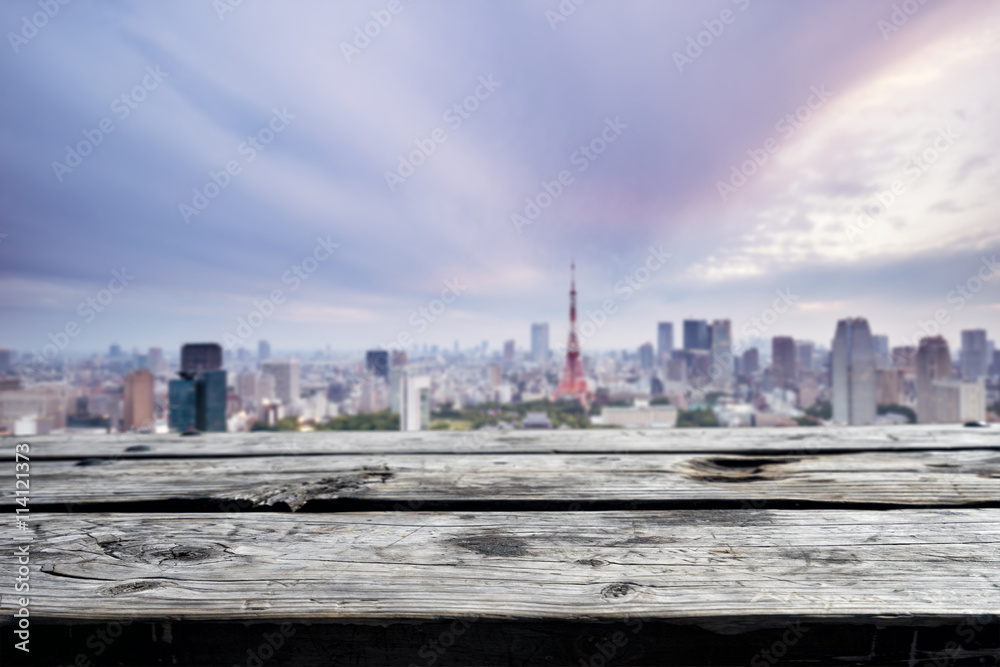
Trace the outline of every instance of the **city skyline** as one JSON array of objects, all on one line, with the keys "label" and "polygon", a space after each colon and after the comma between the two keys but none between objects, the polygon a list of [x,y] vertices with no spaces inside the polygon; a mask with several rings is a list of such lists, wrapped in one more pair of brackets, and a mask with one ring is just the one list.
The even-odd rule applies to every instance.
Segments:
[{"label": "city skyline", "polygon": [[[279,349],[367,349],[408,333],[417,345],[515,341],[524,348],[530,322],[552,322],[551,341],[562,341],[565,266],[577,257],[580,318],[614,298],[620,308],[582,349],[632,349],[656,339],[655,322],[729,318],[734,342],[747,339],[741,327],[769,307],[778,291],[794,294],[796,304],[760,337],[787,335],[828,345],[836,320],[862,316],[897,344],[943,312],[940,333],[957,348],[961,329],[987,328],[1000,319],[995,258],[1000,250],[995,190],[1000,163],[990,157],[1000,142],[992,112],[999,91],[982,85],[1000,65],[996,4],[927,3],[900,26],[885,28],[894,8],[889,2],[780,5],[749,3],[587,5],[555,25],[535,3],[403,6],[403,11],[357,55],[344,48],[379,6],[243,5],[222,16],[207,2],[200,13],[172,5],[114,5],[94,14],[72,3],[0,61],[11,94],[4,107],[0,236],[0,344],[20,351],[42,346],[72,321],[79,329],[64,352],[102,351],[109,344],[174,349],[189,340],[269,340]],[[726,9],[736,18],[699,50],[689,44]],[[23,7],[0,7],[0,25],[20,29]],[[498,37],[496,25],[517,28],[518,49]],[[259,34],[280,47],[260,62]],[[77,160],[69,155],[89,137],[101,140]],[[399,166],[422,146],[421,165]],[[782,75],[755,80],[751,73],[774,70]]]}]

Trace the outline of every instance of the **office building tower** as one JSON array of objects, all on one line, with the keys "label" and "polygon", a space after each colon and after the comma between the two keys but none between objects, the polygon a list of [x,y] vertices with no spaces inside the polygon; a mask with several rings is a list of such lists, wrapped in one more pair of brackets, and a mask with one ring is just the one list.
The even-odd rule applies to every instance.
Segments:
[{"label": "office building tower", "polygon": [[955,379],[937,380],[932,383],[933,417],[934,423],[963,423],[971,421],[981,422],[986,420],[986,390],[983,378],[973,379]]},{"label": "office building tower", "polygon": [[877,382],[874,345],[867,320],[863,318],[838,320],[832,351],[831,370],[833,401],[833,419],[834,423],[854,425],[874,424],[876,416]]},{"label": "office building tower", "polygon": [[953,378],[953,371],[948,342],[940,336],[921,338],[916,357],[917,414],[919,423],[938,423],[938,413],[935,404],[934,382],[942,380],[949,380]]},{"label": "office building tower", "polygon": [[226,372],[221,370],[207,371],[199,374],[196,385],[198,406],[196,417],[196,430],[207,432],[226,432],[227,380]]},{"label": "office building tower", "polygon": [[981,329],[974,330],[962,330],[961,335],[961,345],[960,360],[961,374],[963,378],[973,380],[986,376],[990,365],[989,348],[985,330]]},{"label": "office building tower", "polygon": [[376,377],[380,377],[388,381],[389,377],[389,353],[385,350],[370,350],[366,352],[365,367],[366,373]]},{"label": "office building tower", "polygon": [[109,352],[108,357],[116,359],[122,356],[121,346],[117,344],[112,344],[109,348]]},{"label": "office building tower", "polygon": [[743,353],[741,362],[742,372],[747,378],[755,374],[760,370],[759,353],[758,348],[754,347],[747,350]]},{"label": "office building tower", "polygon": [[549,327],[548,323],[533,323],[531,326],[531,351],[532,359],[537,363],[547,363],[549,356]]},{"label": "office building tower", "polygon": [[166,370],[162,348],[158,347],[150,347],[148,351],[148,367],[154,376],[165,374]]},{"label": "office building tower", "polygon": [[803,371],[801,375],[799,383],[797,407],[804,410],[814,406],[819,395],[820,387],[814,371]]},{"label": "office building tower", "polygon": [[431,391],[430,378],[426,376],[411,376],[403,374],[402,379],[402,385],[400,419],[400,431],[416,431],[429,429],[430,425],[431,403]]},{"label": "office building tower", "polygon": [[706,320],[684,320],[683,325],[684,350],[706,350],[710,349],[710,339],[709,326]]},{"label": "office building tower", "polygon": [[495,390],[502,384],[502,368],[500,364],[491,364],[488,368],[488,378],[491,388]]},{"label": "office building tower", "polygon": [[725,384],[732,382],[734,375],[734,363],[731,346],[731,325],[730,320],[714,320],[709,328],[711,353],[710,370],[711,377],[714,382]]},{"label": "office building tower", "polygon": [[148,369],[141,369],[132,372],[124,377],[123,408],[123,430],[127,431],[138,430],[151,430],[154,424],[154,376]]},{"label": "office building tower", "polygon": [[652,370],[654,366],[654,349],[651,343],[646,343],[638,348],[638,355],[640,367],[644,370]]},{"label": "office building tower", "polygon": [[[295,359],[269,360],[262,365],[262,374],[273,378],[275,397],[283,403],[286,407],[294,409],[299,401],[300,395],[301,367],[299,361]],[[387,355],[385,361],[387,366]]]},{"label": "office building tower", "polygon": [[796,352],[799,372],[802,373],[814,370],[814,343],[810,341],[796,341]]},{"label": "office building tower", "polygon": [[257,392],[258,406],[265,401],[277,401],[275,378],[271,375],[261,373],[257,375]]},{"label": "office building tower", "polygon": [[891,355],[891,363],[892,367],[902,370],[905,372],[915,373],[916,365],[917,348],[914,346],[901,346],[892,348]]},{"label": "office building tower", "polygon": [[903,371],[895,368],[890,368],[886,369],[877,369],[877,401],[878,405],[886,405],[901,404],[902,400],[903,380]]},{"label": "office building tower", "polygon": [[168,420],[169,428],[174,431],[187,432],[196,430],[198,405],[197,400],[197,388],[195,379],[176,379],[170,381],[168,385],[168,407],[169,411]]},{"label": "office building tower", "polygon": [[169,415],[168,422],[172,430],[183,432],[191,431],[222,432],[226,431],[226,371],[216,370],[182,375],[182,379],[170,380],[168,387]]},{"label": "office building tower", "polygon": [[262,340],[258,342],[258,363],[262,363],[270,359],[271,355],[271,347],[268,341]]},{"label": "office building tower", "polygon": [[665,360],[665,371],[667,381],[671,383],[687,383],[687,359],[683,356],[677,356],[678,351],[674,351],[670,358]]},{"label": "office building tower", "polygon": [[888,336],[882,335],[872,335],[873,348],[875,352],[876,368],[881,369],[889,368],[891,365],[891,357]]},{"label": "office building tower", "polygon": [[255,372],[242,372],[236,378],[236,390],[243,409],[249,413],[255,413],[260,402],[258,394],[258,374]]},{"label": "office building tower", "polygon": [[7,348],[0,348],[0,376],[1,376],[7,373],[11,370],[11,351]]},{"label": "office building tower", "polygon": [[674,350],[673,329],[673,324],[670,322],[659,322],[657,326],[657,355],[658,359],[662,360],[669,357]]},{"label": "office building tower", "polygon": [[222,347],[216,343],[198,343],[196,344],[186,344],[182,346],[181,355],[181,371],[185,373],[196,373],[222,370]]},{"label": "office building tower", "polygon": [[797,382],[797,363],[796,346],[793,338],[785,336],[777,336],[772,338],[772,355],[771,376],[774,388],[787,390],[796,388]]},{"label": "office building tower", "polygon": [[503,361],[506,363],[513,363],[515,356],[515,340],[508,340],[504,342],[503,351]]}]

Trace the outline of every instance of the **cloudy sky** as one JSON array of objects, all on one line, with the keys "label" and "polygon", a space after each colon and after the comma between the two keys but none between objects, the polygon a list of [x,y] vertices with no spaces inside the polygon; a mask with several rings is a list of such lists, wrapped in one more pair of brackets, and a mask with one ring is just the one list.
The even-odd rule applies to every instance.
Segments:
[{"label": "cloudy sky", "polygon": [[[937,315],[954,345],[962,328],[984,327],[1000,336],[1000,276],[987,261],[1000,254],[1000,2],[846,1],[573,1],[379,0],[355,3],[194,0],[163,2],[11,1],[0,4],[0,81],[0,347],[39,349],[71,324],[64,353],[160,345],[172,350],[185,341],[216,340],[253,347],[263,337],[280,350],[365,348],[406,335],[416,344],[527,343],[531,321],[551,321],[554,345],[565,337],[569,264],[576,257],[581,311],[598,319],[608,299],[615,310],[584,346],[629,349],[654,339],[657,320],[731,318],[735,337],[789,335],[829,344],[838,317],[863,316],[898,345]],[[781,290],[793,304],[775,319],[768,312]]]}]

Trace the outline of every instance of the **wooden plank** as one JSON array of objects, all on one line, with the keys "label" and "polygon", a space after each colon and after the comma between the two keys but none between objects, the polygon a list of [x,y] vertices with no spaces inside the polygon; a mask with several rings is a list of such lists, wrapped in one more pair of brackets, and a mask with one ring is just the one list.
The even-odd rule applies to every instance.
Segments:
[{"label": "wooden plank", "polygon": [[[994,503],[1000,500],[1000,452],[989,450],[869,452],[814,456],[781,456],[630,454],[465,455],[305,456],[31,462],[31,497],[34,504],[126,503],[183,500],[248,501],[247,506],[285,504],[296,510],[309,501],[349,499],[379,502],[426,501],[550,501],[567,503],[593,501],[640,502],[780,500],[930,506]],[[15,497],[11,489],[0,491],[0,505],[12,505]]]},{"label": "wooden plank", "polygon": [[[804,622],[950,623],[1000,610],[1000,509],[837,511],[711,511],[472,513],[219,514],[190,517],[155,514],[31,515],[31,621],[171,620],[322,621],[434,620],[439,618],[609,620],[634,618],[696,621],[719,626],[776,625],[794,618]],[[0,570],[1,609],[7,622],[15,610],[14,567]],[[7,523],[1,531],[7,544],[15,544],[26,535]]]},{"label": "wooden plank", "polygon": [[78,434],[0,438],[0,459],[12,459],[15,442],[30,442],[32,456],[39,459],[96,457],[113,458],[177,458],[306,454],[529,453],[598,453],[602,452],[669,453],[725,452],[744,453],[821,453],[827,451],[897,451],[929,449],[1000,448],[1000,428],[966,428],[956,425],[914,425],[902,426],[720,429],[655,429],[651,430],[607,429],[539,431],[400,432],[222,433],[187,437],[176,434]]}]

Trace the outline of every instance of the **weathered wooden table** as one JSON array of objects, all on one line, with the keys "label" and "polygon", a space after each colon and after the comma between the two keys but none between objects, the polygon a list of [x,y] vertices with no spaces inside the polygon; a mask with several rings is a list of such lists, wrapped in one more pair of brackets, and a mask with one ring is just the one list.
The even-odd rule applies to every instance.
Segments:
[{"label": "weathered wooden table", "polygon": [[[494,664],[581,665],[1000,665],[1000,429],[913,426],[891,428],[513,432],[495,433],[368,433],[56,436],[4,440],[0,457],[13,480],[17,442],[29,443],[30,500],[3,484],[5,564],[0,575],[3,664],[401,665]],[[18,592],[16,554],[26,551],[29,592]],[[29,618],[30,654],[14,649],[25,612]]]}]

